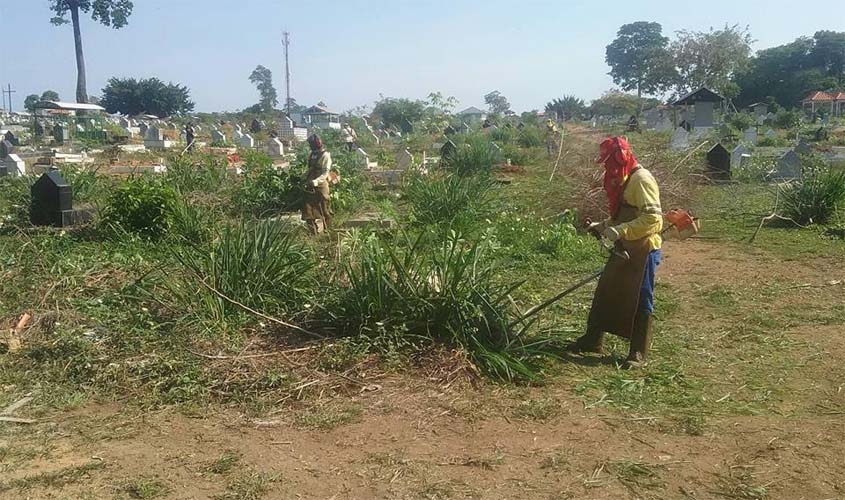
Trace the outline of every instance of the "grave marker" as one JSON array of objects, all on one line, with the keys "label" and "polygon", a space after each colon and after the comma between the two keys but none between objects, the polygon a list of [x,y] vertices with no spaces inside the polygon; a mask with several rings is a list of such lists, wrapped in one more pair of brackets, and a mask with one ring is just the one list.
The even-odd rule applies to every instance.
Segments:
[{"label": "grave marker", "polygon": [[752,146],[754,146],[757,144],[758,136],[756,128],[747,128],[743,133],[743,141],[747,143]]},{"label": "grave marker", "polygon": [[451,140],[447,140],[445,144],[440,148],[440,154],[442,159],[448,158],[452,154],[457,151],[457,147],[455,143]]},{"label": "grave marker", "polygon": [[227,140],[226,134],[216,129],[214,129],[211,133],[212,141],[213,143],[224,144],[228,141]]},{"label": "grave marker", "polygon": [[284,157],[284,147],[283,142],[276,138],[272,138],[268,143],[267,147],[269,156],[276,158]]},{"label": "grave marker", "polygon": [[722,180],[729,180],[731,175],[731,155],[724,147],[721,143],[717,143],[708,151],[706,156],[709,168],[709,177],[713,179]]},{"label": "grave marker", "polygon": [[251,149],[255,147],[255,142],[252,136],[248,134],[241,134],[241,137],[238,138],[238,144],[242,147]]},{"label": "grave marker", "polygon": [[42,226],[66,227],[74,223],[77,218],[72,208],[72,188],[56,169],[52,169],[41,176],[31,187],[31,198],[30,219],[33,225]]},{"label": "grave marker", "polygon": [[677,127],[672,135],[671,144],[671,149],[676,150],[681,150],[689,148],[689,133],[686,129],[682,127]]},{"label": "grave marker", "polygon": [[397,153],[396,160],[397,168],[401,170],[406,170],[410,169],[413,165],[413,155],[406,149],[402,149]]},{"label": "grave marker", "polygon": [[732,151],[731,155],[730,164],[731,170],[736,170],[741,169],[746,161],[751,158],[751,151],[744,145],[740,144]]},{"label": "grave marker", "polygon": [[789,180],[801,178],[801,160],[799,155],[794,150],[790,150],[780,157],[777,163],[776,170],[773,175],[773,179],[778,180]]}]

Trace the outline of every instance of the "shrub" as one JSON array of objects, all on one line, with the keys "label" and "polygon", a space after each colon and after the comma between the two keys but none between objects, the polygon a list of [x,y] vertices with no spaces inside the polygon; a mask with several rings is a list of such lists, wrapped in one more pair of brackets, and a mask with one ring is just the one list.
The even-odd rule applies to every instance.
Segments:
[{"label": "shrub", "polygon": [[215,192],[221,190],[226,183],[228,162],[225,158],[213,155],[172,155],[168,159],[165,177],[167,183],[175,189],[183,193],[188,193],[197,191],[208,192]]},{"label": "shrub", "polygon": [[783,202],[786,216],[791,218],[800,224],[808,224],[812,223],[823,224],[827,222],[836,214],[837,208],[841,208],[845,202],[845,172],[817,172],[807,175],[803,181],[785,188],[783,192]]},{"label": "shrub", "polygon": [[115,190],[108,198],[102,214],[105,223],[154,240],[164,235],[170,227],[172,210],[176,197],[174,190],[163,183],[161,179],[148,176],[142,176],[129,179]]},{"label": "shrub", "polygon": [[531,154],[526,150],[510,144],[507,144],[502,147],[502,157],[506,160],[510,160],[513,165],[522,166],[528,165],[531,161]]},{"label": "shrub", "polygon": [[412,224],[423,226],[440,226],[447,229],[457,227],[468,229],[487,218],[492,217],[496,209],[498,198],[494,181],[488,177],[465,177],[454,174],[437,174],[429,176],[414,176],[405,184],[403,196],[408,206],[408,213]]},{"label": "shrub", "polygon": [[454,232],[424,252],[417,247],[421,238],[411,241],[408,235],[399,235],[393,240],[383,241],[374,235],[362,236],[355,233],[342,243],[344,263],[343,280],[349,284],[335,299],[335,303],[326,309],[330,313],[327,319],[341,335],[376,335],[381,331],[405,331],[409,337],[425,338],[456,348],[462,348],[482,371],[503,380],[534,379],[539,376],[538,359],[553,355],[549,338],[526,338],[523,332],[516,333],[510,328],[517,316],[507,297],[516,287],[497,284],[495,278],[503,271],[489,256],[490,244],[486,242],[469,242]]},{"label": "shrub", "polygon": [[304,170],[302,166],[280,169],[275,168],[268,155],[253,153],[246,156],[244,161],[242,182],[239,190],[235,197],[237,205],[241,211],[253,214],[257,216],[263,216],[269,213],[295,209],[301,205],[303,193],[302,180]]},{"label": "shrub", "polygon": [[797,110],[793,111],[783,109],[778,111],[772,120],[773,127],[774,126],[781,129],[791,129],[800,126],[802,114],[802,112]]},{"label": "shrub", "polygon": [[504,143],[510,143],[513,139],[513,133],[511,129],[506,128],[502,127],[497,127],[499,128],[491,129],[489,135],[491,140]]},{"label": "shrub", "polygon": [[544,142],[538,129],[534,127],[526,127],[521,132],[516,142],[522,147],[527,148],[540,147],[544,145]]},{"label": "shrub", "polygon": [[591,236],[583,236],[578,234],[574,224],[574,217],[569,214],[551,221],[545,220],[532,213],[502,212],[496,220],[493,235],[499,246],[498,253],[516,261],[528,262],[542,258],[552,258],[565,261],[575,268],[588,267],[601,264],[595,259],[602,254],[597,251],[598,246]]},{"label": "shrub", "polygon": [[173,295],[176,310],[187,311],[188,321],[211,321],[218,324],[229,324],[229,320],[241,318],[244,314],[240,307],[223,298],[208,287],[212,288],[229,298],[254,309],[271,314],[300,312],[311,293],[311,271],[315,265],[313,257],[302,244],[297,241],[284,225],[265,220],[256,222],[242,222],[238,225],[225,227],[219,239],[207,245],[178,247],[173,251],[184,271],[171,279],[168,286]]},{"label": "shrub", "polygon": [[481,173],[485,174],[489,173],[498,162],[497,153],[489,142],[484,137],[475,137],[467,140],[464,145],[459,145],[457,149],[451,154],[443,158],[442,163],[445,168],[451,172],[461,176],[477,174]]}]

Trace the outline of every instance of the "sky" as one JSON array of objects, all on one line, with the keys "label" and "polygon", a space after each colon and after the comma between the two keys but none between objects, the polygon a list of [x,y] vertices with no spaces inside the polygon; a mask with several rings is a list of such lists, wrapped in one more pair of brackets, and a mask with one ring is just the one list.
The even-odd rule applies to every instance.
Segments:
[{"label": "sky", "polygon": [[[496,89],[508,98],[516,112],[542,108],[550,100],[570,93],[589,101],[614,86],[604,60],[605,48],[622,24],[638,21],[659,21],[668,37],[678,30],[706,30],[732,24],[749,25],[757,50],[785,43],[822,29],[845,31],[841,16],[806,15],[795,1],[714,0],[692,3],[658,0],[643,1],[437,0],[424,1],[304,0],[134,0],[135,8],[128,26],[117,31],[97,24],[88,17],[81,22],[90,95],[99,95],[109,77],[156,77],[188,86],[198,112],[232,111],[256,104],[259,95],[247,78],[258,64],[271,68],[281,103],[284,95],[284,66],[281,40],[283,30],[291,32],[291,93],[298,103],[309,105],[321,101],[337,112],[371,105],[381,96],[423,98],[435,90],[459,100],[458,110],[471,106],[484,107],[483,95]],[[3,28],[0,52],[0,85],[12,84],[14,110],[20,110],[25,96],[53,89],[65,100],[75,101],[76,69],[71,26],[51,26],[50,0],[0,0],[0,24]]]}]

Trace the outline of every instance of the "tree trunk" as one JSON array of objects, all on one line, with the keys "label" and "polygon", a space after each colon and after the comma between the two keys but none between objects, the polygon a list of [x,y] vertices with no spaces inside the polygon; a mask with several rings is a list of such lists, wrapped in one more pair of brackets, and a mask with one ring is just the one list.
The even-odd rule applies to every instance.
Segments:
[{"label": "tree trunk", "polygon": [[79,7],[77,2],[72,2],[70,8],[74,34],[76,59],[77,65],[77,84],[76,97],[78,103],[87,103],[88,99],[87,94],[87,87],[85,66],[80,26]]}]

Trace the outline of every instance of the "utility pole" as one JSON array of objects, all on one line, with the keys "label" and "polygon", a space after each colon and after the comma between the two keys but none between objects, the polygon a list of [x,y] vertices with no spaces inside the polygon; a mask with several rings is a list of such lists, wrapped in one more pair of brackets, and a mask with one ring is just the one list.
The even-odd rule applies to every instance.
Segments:
[{"label": "utility pole", "polygon": [[10,113],[13,111],[12,106],[12,94],[18,92],[13,90],[12,89],[10,84],[8,84],[8,90],[4,89],[2,91],[4,95],[4,108],[5,106],[5,98],[7,94],[8,96],[8,112]]},{"label": "utility pole", "polygon": [[291,115],[291,105],[290,82],[289,55],[289,44],[290,46],[289,32],[285,31],[283,34],[283,42],[285,62],[285,71],[286,93],[286,99],[285,110],[288,117]]}]

